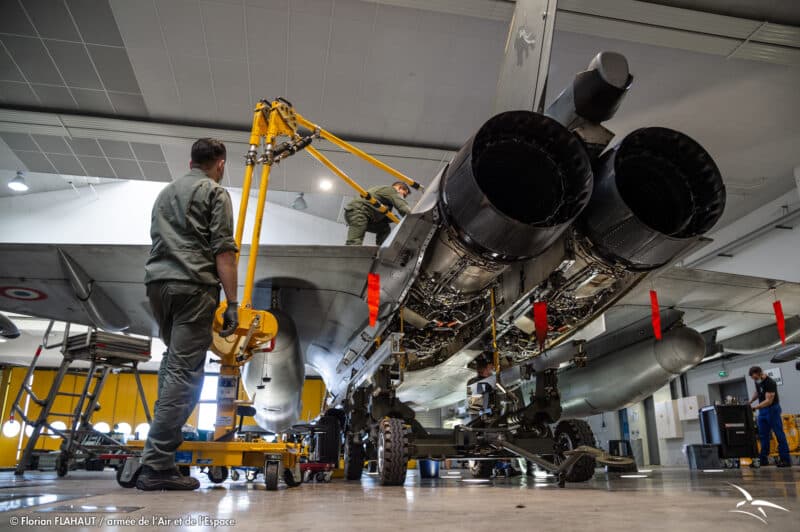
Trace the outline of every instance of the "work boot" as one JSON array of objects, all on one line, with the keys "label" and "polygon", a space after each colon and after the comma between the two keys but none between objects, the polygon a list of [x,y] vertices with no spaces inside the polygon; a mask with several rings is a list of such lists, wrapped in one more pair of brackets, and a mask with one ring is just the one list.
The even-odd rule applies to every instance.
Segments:
[{"label": "work boot", "polygon": [[158,471],[147,465],[143,465],[135,486],[141,490],[149,491],[164,490],[186,490],[184,491],[194,490],[200,487],[200,482],[196,479],[190,476],[182,476],[177,468]]}]

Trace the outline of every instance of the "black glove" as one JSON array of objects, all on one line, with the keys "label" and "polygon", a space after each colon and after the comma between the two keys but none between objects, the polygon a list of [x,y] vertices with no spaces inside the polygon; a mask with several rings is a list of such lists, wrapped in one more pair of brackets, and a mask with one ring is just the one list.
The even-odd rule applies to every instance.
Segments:
[{"label": "black glove", "polygon": [[238,302],[234,301],[228,301],[226,309],[223,314],[223,322],[221,331],[219,332],[219,336],[224,338],[234,333],[239,324],[238,315]]}]

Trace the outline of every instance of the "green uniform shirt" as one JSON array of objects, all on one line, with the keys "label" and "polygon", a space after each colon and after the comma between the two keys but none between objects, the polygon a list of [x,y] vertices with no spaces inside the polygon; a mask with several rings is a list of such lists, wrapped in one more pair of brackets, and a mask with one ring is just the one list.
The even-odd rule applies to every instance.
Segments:
[{"label": "green uniform shirt", "polygon": [[[393,186],[380,186],[367,189],[369,193],[383,204],[398,211],[403,216],[409,214],[411,210],[407,203]],[[372,223],[388,219],[382,214],[365,199],[360,197],[353,200],[347,205],[346,210],[360,210],[370,215]]]},{"label": "green uniform shirt", "polygon": [[196,168],[163,189],[157,198],[152,210],[151,229],[152,248],[146,265],[145,283],[170,280],[212,285],[219,284],[215,256],[223,252],[237,250],[234,238],[232,204],[228,192],[200,169]]}]

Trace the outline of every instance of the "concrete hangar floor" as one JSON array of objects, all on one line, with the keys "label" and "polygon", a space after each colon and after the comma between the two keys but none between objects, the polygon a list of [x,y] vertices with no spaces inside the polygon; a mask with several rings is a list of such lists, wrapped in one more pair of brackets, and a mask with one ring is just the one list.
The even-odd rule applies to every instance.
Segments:
[{"label": "concrete hangar floor", "polygon": [[[204,482],[198,492],[145,492],[120,488],[111,472],[74,471],[61,480],[52,473],[27,472],[24,479],[16,479],[11,472],[0,473],[0,529],[82,530],[246,530],[278,528],[286,530],[497,530],[501,528],[515,530],[668,530],[672,531],[765,530],[765,521],[771,530],[796,530],[800,517],[800,475],[796,469],[761,468],[691,472],[684,468],[655,468],[630,477],[598,470],[592,481],[559,489],[550,479],[521,476],[475,483],[466,470],[443,470],[440,479],[420,479],[417,471],[411,471],[403,487],[383,487],[367,473],[357,482],[308,483],[292,489],[266,492],[260,478],[252,483],[227,481],[221,485],[209,483],[204,474],[193,473]],[[782,510],[762,503],[782,506]]]}]

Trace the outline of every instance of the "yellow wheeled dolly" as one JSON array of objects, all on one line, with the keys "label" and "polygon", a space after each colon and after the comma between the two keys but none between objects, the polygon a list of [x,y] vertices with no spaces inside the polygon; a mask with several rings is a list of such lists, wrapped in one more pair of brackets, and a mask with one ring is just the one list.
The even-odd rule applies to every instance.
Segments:
[{"label": "yellow wheeled dolly", "polygon": [[[211,481],[222,482],[227,478],[228,468],[255,468],[263,471],[267,490],[277,489],[279,478],[292,488],[301,482],[299,459],[307,453],[303,444],[287,442],[243,441],[238,439],[236,417],[247,404],[237,400],[240,382],[240,369],[254,354],[271,351],[278,329],[277,320],[269,311],[253,309],[252,299],[262,223],[271,167],[284,159],[304,150],[357,191],[359,195],[394,222],[399,222],[388,206],[382,204],[311,145],[313,141],[322,138],[372,164],[415,189],[423,188],[417,182],[300,116],[286,99],[280,98],[271,101],[263,100],[255,105],[250,136],[235,236],[237,248],[241,247],[250,193],[256,164],[262,164],[257,205],[243,296],[238,311],[239,325],[233,334],[225,338],[218,336],[227,302],[222,302],[215,315],[212,350],[219,358],[220,369],[217,398],[217,413],[213,441],[185,441],[176,451],[176,464],[181,467],[194,466],[207,467]],[[123,487],[134,487],[140,466],[138,457],[134,456],[127,460],[116,476]],[[143,448],[144,441],[133,441],[128,444],[133,449]],[[308,130],[301,134],[300,126]]]},{"label": "yellow wheeled dolly", "polygon": [[[176,465],[180,468],[187,468],[191,466],[206,467],[209,478],[212,482],[221,483],[228,479],[228,468],[252,468],[263,472],[266,490],[278,490],[279,481],[283,480],[290,488],[300,484],[302,477],[300,470],[300,458],[305,455],[305,447],[300,443],[253,441],[184,441],[176,453]],[[136,471],[139,466],[137,458],[127,460],[117,476],[118,483],[124,487],[135,487]],[[145,441],[132,441],[127,443],[130,449],[142,449]]]}]

